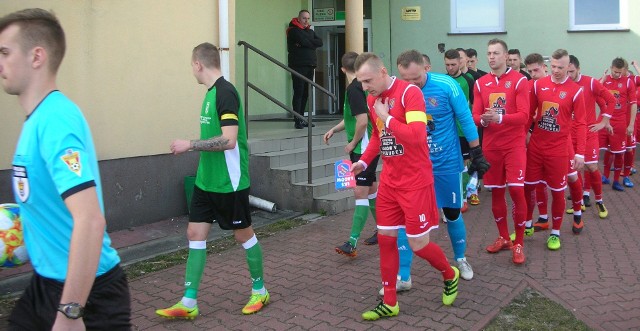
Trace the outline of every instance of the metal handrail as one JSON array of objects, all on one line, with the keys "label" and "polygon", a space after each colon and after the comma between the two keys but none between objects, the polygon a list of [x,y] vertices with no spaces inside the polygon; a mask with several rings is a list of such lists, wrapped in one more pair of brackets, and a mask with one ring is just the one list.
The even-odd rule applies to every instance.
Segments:
[{"label": "metal handrail", "polygon": [[[307,138],[308,142],[308,183],[312,185],[312,129],[313,125],[312,120],[312,113],[310,110],[306,119],[301,115],[297,113],[291,108],[269,95],[264,91],[249,81],[248,72],[248,48],[264,58],[277,65],[283,69],[308,83],[311,87],[316,89],[329,96],[334,101],[338,100],[336,96],[315,82],[300,74],[279,61],[244,41],[239,41],[237,46],[244,46],[244,107],[247,136],[249,131],[248,123],[249,103],[249,87],[258,93],[299,119],[307,122],[308,126],[308,134]],[[314,104],[315,98],[312,102]]]}]

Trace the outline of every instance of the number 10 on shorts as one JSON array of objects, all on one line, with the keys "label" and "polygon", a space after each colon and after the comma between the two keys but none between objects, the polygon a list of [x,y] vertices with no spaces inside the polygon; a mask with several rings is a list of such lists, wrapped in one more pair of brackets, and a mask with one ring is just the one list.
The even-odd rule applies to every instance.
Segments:
[{"label": "number 10 on shorts", "polygon": [[351,171],[349,171],[352,164],[351,160],[345,159],[343,160],[335,161],[334,168],[335,188],[339,191],[349,189],[353,189],[355,186],[355,177]]}]

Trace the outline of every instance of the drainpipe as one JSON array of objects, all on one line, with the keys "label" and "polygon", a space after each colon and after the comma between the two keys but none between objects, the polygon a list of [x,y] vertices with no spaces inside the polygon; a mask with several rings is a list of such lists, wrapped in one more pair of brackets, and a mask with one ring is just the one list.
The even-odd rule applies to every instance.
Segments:
[{"label": "drainpipe", "polygon": [[228,80],[230,80],[229,57],[229,0],[218,0],[219,32],[219,45],[221,60],[221,70],[224,77]]}]

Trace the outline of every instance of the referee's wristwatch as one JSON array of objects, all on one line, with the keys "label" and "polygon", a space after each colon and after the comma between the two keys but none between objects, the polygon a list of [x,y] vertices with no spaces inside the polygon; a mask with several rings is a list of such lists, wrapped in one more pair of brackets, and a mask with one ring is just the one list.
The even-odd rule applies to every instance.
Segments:
[{"label": "referee's wristwatch", "polygon": [[81,305],[78,303],[70,302],[72,303],[63,304],[59,304],[57,309],[58,311],[63,313],[67,318],[72,319],[78,319],[83,317],[84,315],[85,308]]}]

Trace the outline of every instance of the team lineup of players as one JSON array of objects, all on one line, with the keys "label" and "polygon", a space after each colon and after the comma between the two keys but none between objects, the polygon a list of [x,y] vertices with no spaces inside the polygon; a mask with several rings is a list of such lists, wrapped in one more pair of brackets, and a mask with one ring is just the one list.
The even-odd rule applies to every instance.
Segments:
[{"label": "team lineup of players", "polygon": [[[474,272],[466,258],[466,231],[462,214],[467,210],[467,198],[472,206],[480,203],[477,193],[477,178],[482,178],[484,187],[491,191],[492,212],[500,236],[486,248],[489,254],[511,249],[513,264],[525,264],[524,237],[551,228],[547,243],[548,250],[560,250],[560,231],[564,213],[573,214],[572,232],[577,235],[583,231],[582,212],[591,205],[590,190],[594,190],[594,198],[600,219],[609,215],[603,201],[603,184],[612,184],[612,190],[621,191],[634,186],[629,176],[634,173],[635,146],[638,130],[635,122],[640,76],[632,75],[624,58],[615,58],[600,80],[581,74],[579,58],[560,48],[551,54],[548,68],[544,57],[536,52],[526,56],[523,64],[519,50],[510,48],[501,39],[491,39],[487,45],[488,73],[477,69],[477,52],[473,49],[453,49],[444,53],[447,74],[432,73],[429,57],[415,50],[405,51],[396,58],[400,78],[390,76],[379,57],[369,53],[346,53],[342,59],[342,69],[350,82],[345,100],[344,119],[324,135],[325,144],[338,131],[346,130],[348,143],[345,149],[353,163],[351,169],[356,176],[356,207],[349,241],[335,248],[338,253],[351,257],[356,257],[358,240],[370,210],[377,224],[377,234],[365,240],[365,244],[379,244],[383,299],[376,307],[362,314],[365,321],[398,315],[399,309],[396,293],[411,288],[410,268],[413,254],[423,258],[442,273],[444,281],[443,303],[450,306],[456,298],[459,277],[471,281]],[[429,239],[429,231],[438,227],[440,215],[436,207],[441,210],[446,224],[457,266],[450,266],[440,247]],[[510,193],[515,233],[509,234],[506,193]],[[375,174],[379,156],[383,165],[379,184]],[[600,150],[605,150],[602,174],[598,168]],[[566,211],[565,190],[569,186],[571,205]],[[547,211],[548,191],[551,196],[551,223]],[[540,217],[533,223],[533,213],[537,204]],[[640,72],[637,62],[631,61],[636,71]]]}]

